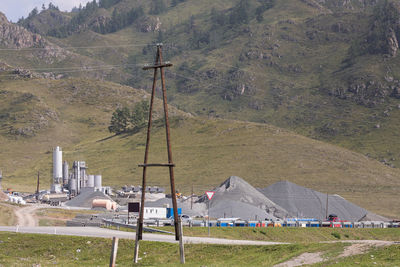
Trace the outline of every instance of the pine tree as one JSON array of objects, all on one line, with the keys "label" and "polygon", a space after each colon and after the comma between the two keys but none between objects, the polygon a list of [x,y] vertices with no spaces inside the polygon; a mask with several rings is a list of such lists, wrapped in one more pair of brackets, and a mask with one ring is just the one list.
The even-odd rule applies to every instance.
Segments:
[{"label": "pine tree", "polygon": [[148,119],[148,114],[149,110],[148,103],[145,101],[141,101],[143,102],[138,103],[135,105],[131,114],[131,123],[134,129],[137,128],[135,129],[142,127],[146,123]]},{"label": "pine tree", "polygon": [[111,133],[120,134],[126,132],[128,129],[130,118],[130,113],[129,108],[125,107],[121,109],[118,108],[112,115],[110,126],[109,125],[108,129]]}]

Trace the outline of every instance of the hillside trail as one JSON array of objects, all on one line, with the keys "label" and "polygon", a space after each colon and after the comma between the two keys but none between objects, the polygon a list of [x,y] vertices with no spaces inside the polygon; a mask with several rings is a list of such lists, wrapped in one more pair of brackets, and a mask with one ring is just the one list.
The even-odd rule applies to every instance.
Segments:
[{"label": "hillside trail", "polygon": [[[345,241],[353,244],[349,245],[351,246],[346,247],[342,253],[338,256],[333,259],[336,259],[367,253],[371,248],[375,247],[379,247],[388,246],[394,244],[394,242],[389,241],[367,240],[362,241]],[[322,257],[324,253],[320,252],[314,253],[304,253],[294,258],[279,264],[273,266],[276,267],[293,267],[312,264],[323,262],[327,260]],[[330,242],[323,242],[326,243],[332,243]]]}]

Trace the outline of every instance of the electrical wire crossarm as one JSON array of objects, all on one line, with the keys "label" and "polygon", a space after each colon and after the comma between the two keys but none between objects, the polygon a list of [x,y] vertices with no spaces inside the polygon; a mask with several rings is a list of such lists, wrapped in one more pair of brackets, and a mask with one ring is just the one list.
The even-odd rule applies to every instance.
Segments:
[{"label": "electrical wire crossarm", "polygon": [[150,66],[146,66],[146,64],[143,68],[143,70],[146,70],[158,68],[170,67],[174,65],[168,62],[167,62],[163,64],[157,64]]}]

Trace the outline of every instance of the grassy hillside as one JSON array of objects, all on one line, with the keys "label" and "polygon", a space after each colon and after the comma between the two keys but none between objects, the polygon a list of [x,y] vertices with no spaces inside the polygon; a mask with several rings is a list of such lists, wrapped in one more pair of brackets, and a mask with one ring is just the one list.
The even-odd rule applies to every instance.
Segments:
[{"label": "grassy hillside", "polygon": [[[396,140],[399,99],[389,96],[398,85],[398,69],[400,57],[389,57],[383,54],[362,54],[361,43],[368,35],[376,19],[373,14],[377,1],[328,1],[324,4],[313,1],[288,0],[274,1],[247,1],[244,10],[247,19],[243,22],[232,19],[241,16],[240,1],[197,1],[193,0],[179,1],[163,0],[164,8],[158,12],[152,11],[154,1],[131,1],[123,0],[98,8],[87,8],[80,13],[89,15],[82,18],[79,30],[72,31],[62,38],[51,35],[46,36],[52,42],[64,47],[77,47],[68,50],[113,66],[113,74],[104,77],[110,80],[127,83],[136,88],[149,88],[150,73],[142,73],[140,66],[153,60],[154,47],[148,44],[159,42],[165,43],[165,57],[174,63],[175,67],[167,72],[170,101],[180,109],[194,114],[266,123],[293,130],[303,135],[339,145],[375,158],[397,168],[400,146]],[[46,33],[49,29],[48,24],[42,23],[50,20],[50,13],[55,13],[64,18],[63,23],[53,23],[54,30],[69,23],[67,17],[80,16],[75,13],[66,14],[52,10],[47,10],[23,22],[33,25],[31,30]],[[93,25],[108,24],[117,15],[141,6],[143,14],[130,24],[121,26],[115,31],[102,33]],[[86,75],[94,71],[85,71],[74,75]],[[364,86],[366,90],[353,89]],[[24,61],[14,61],[22,65]]]},{"label": "grassy hillside", "polygon": [[[399,214],[397,194],[400,189],[400,172],[374,160],[351,151],[310,139],[270,125],[201,117],[192,117],[171,107],[171,120],[174,162],[176,163],[176,182],[179,190],[189,193],[192,185],[199,194],[218,185],[228,177],[234,175],[240,176],[255,186],[264,187],[280,180],[286,180],[324,192],[336,193],[366,208],[382,215],[395,216]],[[2,114],[9,114],[4,119],[0,139],[2,150],[0,157],[4,178],[4,187],[11,187],[18,190],[34,190],[37,170],[42,173],[42,187],[49,186],[51,175],[51,149],[58,145],[63,148],[64,158],[71,164],[73,160],[85,160],[89,167],[89,174],[102,174],[104,183],[117,187],[127,184],[141,184],[141,169],[137,165],[143,162],[145,139],[145,128],[136,133],[114,136],[108,132],[107,128],[112,112],[119,106],[131,106],[136,102],[149,96],[143,91],[106,82],[100,83],[92,80],[74,79],[55,81],[40,79],[22,79],[15,81],[11,80],[0,84],[1,95],[8,97],[3,103]],[[165,133],[162,122],[157,120],[154,128],[149,161],[155,163],[167,162],[167,155],[165,149]],[[149,184],[167,186],[168,182],[168,172],[161,168],[154,168],[149,171]],[[157,101],[157,117],[160,113],[161,103]]]}]

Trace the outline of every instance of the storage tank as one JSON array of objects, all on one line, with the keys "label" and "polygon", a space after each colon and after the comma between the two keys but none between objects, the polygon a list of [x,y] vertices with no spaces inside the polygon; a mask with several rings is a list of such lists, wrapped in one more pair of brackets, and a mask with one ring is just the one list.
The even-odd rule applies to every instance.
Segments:
[{"label": "storage tank", "polygon": [[80,170],[79,161],[74,161],[73,164],[73,176],[75,180],[76,178],[76,193],[79,194],[80,190],[81,179],[80,178]]},{"label": "storage tank", "polygon": [[116,203],[110,200],[106,199],[94,199],[92,202],[92,208],[104,208],[108,210],[115,209],[116,209]]},{"label": "storage tank", "polygon": [[73,192],[77,193],[77,180],[75,179],[70,179],[69,182],[69,189],[71,193]]},{"label": "storage tank", "polygon": [[63,185],[68,185],[69,175],[69,165],[67,161],[64,161],[63,166]]},{"label": "storage tank", "polygon": [[88,175],[87,185],[85,186],[90,187],[94,187],[94,183],[95,177],[94,175]]},{"label": "storage tank", "polygon": [[53,175],[54,181],[60,183],[63,176],[62,167],[62,151],[60,147],[58,145],[53,151]]},{"label": "storage tank", "polygon": [[94,187],[99,188],[99,190],[102,186],[102,175],[95,175],[94,178]]}]

